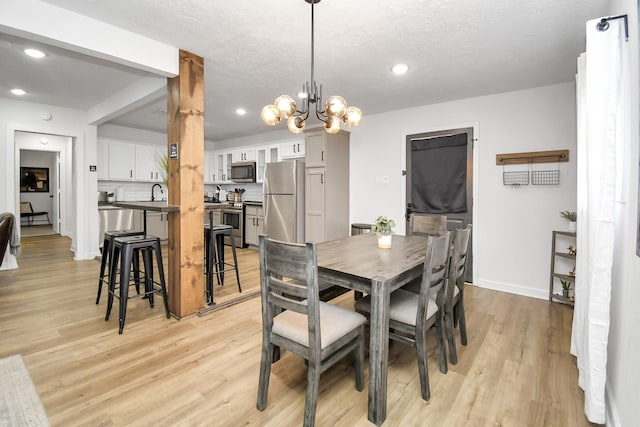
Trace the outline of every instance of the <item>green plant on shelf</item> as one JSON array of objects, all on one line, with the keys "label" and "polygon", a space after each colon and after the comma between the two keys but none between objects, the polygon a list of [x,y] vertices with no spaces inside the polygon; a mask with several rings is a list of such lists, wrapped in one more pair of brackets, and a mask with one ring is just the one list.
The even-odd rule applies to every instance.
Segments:
[{"label": "green plant on shelf", "polygon": [[567,291],[571,289],[572,282],[565,280],[560,279],[562,280],[560,280],[563,291]]}]

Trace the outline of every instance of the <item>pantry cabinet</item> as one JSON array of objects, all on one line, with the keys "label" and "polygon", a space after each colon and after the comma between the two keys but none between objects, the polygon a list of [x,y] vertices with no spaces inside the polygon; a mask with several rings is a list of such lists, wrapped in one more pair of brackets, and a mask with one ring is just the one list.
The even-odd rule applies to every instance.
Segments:
[{"label": "pantry cabinet", "polygon": [[321,242],[349,236],[350,232],[349,221],[349,133],[343,130],[337,134],[327,134],[323,128],[305,131],[305,145],[306,149],[305,168],[305,241],[310,242]]}]

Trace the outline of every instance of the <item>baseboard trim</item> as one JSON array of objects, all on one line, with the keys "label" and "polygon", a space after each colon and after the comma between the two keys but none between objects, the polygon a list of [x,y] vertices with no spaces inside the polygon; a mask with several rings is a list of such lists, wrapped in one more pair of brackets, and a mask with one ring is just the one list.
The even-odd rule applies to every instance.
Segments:
[{"label": "baseboard trim", "polygon": [[499,282],[481,279],[479,279],[473,284],[482,288],[505,292],[513,294],[541,299],[548,299],[548,290],[533,289],[531,288],[504,282]]}]

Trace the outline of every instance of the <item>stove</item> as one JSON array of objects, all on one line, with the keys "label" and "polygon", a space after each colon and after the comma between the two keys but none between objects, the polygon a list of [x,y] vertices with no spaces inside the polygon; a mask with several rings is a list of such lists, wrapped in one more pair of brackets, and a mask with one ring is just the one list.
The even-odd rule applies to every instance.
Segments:
[{"label": "stove", "polygon": [[[245,211],[243,203],[239,202],[230,202],[228,207],[227,205],[221,209],[221,220],[223,224],[232,226],[235,243],[238,248],[244,248],[245,246],[244,231]],[[230,245],[230,238],[225,236],[225,244]]]}]

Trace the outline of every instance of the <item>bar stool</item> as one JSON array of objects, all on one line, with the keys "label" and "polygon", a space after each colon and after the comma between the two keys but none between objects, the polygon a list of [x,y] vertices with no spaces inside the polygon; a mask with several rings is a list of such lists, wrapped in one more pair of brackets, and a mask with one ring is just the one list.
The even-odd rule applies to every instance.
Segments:
[{"label": "bar stool", "polygon": [[[122,334],[125,322],[128,297],[128,289],[130,285],[130,277],[131,264],[137,251],[142,251],[145,275],[145,287],[142,296],[146,296],[152,308],[154,307],[154,293],[160,293],[163,298],[166,317],[170,318],[167,293],[162,259],[160,239],[154,236],[143,235],[141,236],[128,236],[115,238],[113,244],[109,283],[109,293],[105,321],[109,320],[114,297],[119,298],[119,334]],[[159,282],[153,281],[153,260],[152,255],[155,250],[156,260],[159,276]],[[120,282],[116,287],[116,272],[119,259],[121,259],[120,270]]]},{"label": "bar stool", "polygon": [[[233,228],[229,225],[211,225],[205,225],[205,264],[206,284],[207,304],[214,304],[213,291],[213,275],[215,274],[219,285],[224,285],[224,272],[235,270],[236,278],[239,292],[242,292],[239,275],[235,241],[233,233]],[[225,236],[229,236],[233,258],[233,263],[225,262],[224,253],[224,240]]]},{"label": "bar stool", "polygon": [[[96,302],[96,304],[99,304],[103,282],[108,288],[110,274],[105,274],[105,269],[108,263],[109,267],[108,273],[110,271],[112,256],[113,243],[115,238],[130,236],[144,236],[144,231],[120,230],[115,230],[113,231],[108,231],[104,233],[104,238],[101,263]],[[139,257],[135,256],[133,259],[134,275],[137,291],[139,294]]]}]

